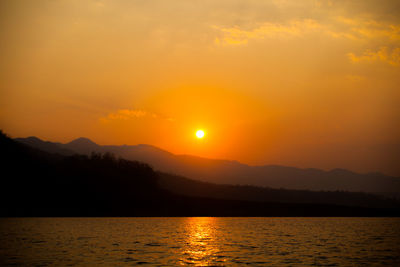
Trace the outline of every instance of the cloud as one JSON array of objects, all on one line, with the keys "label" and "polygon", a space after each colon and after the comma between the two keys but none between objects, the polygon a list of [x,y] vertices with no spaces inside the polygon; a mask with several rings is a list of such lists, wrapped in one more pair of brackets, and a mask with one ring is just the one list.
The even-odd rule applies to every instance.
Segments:
[{"label": "cloud", "polygon": [[247,45],[251,40],[274,39],[285,39],[300,38],[313,33],[320,35],[324,35],[328,37],[346,39],[344,40],[371,42],[373,40],[381,43],[381,47],[400,42],[400,24],[386,22],[382,22],[370,19],[339,17],[332,17],[322,20],[317,20],[309,18],[298,20],[291,20],[287,22],[280,23],[276,22],[265,22],[257,24],[257,26],[250,29],[238,26],[228,27],[223,27],[214,25],[211,27],[217,30],[218,36],[215,40],[215,45]]},{"label": "cloud", "polygon": [[337,17],[336,20],[339,23],[347,27],[342,31],[352,38],[362,40],[380,39],[382,40],[395,42],[400,41],[400,25],[391,23],[384,22],[380,22],[375,20],[369,19],[370,20],[355,18]]},{"label": "cloud", "polygon": [[174,119],[169,117],[165,117],[159,114],[154,113],[139,109],[121,109],[114,112],[110,113],[106,116],[99,119],[103,122],[118,121],[124,121],[142,118],[160,119],[164,119],[171,122],[175,120]]},{"label": "cloud", "polygon": [[358,53],[351,52],[347,54],[348,57],[352,63],[366,63],[383,62],[395,66],[400,66],[400,24],[381,22],[374,20],[353,19],[340,17],[336,19],[343,24],[348,26],[347,34],[353,37],[352,38],[365,43],[372,48],[365,49],[362,53],[356,54]]},{"label": "cloud", "polygon": [[348,53],[344,53],[343,56],[347,56],[352,63],[359,64],[382,62],[396,67],[400,66],[400,24],[396,21],[388,22],[388,21],[363,17],[329,16],[327,18],[321,19],[310,19],[290,20],[286,22],[268,22],[258,23],[255,27],[243,26],[223,27],[213,26],[218,34],[214,41],[215,45],[224,46],[245,46],[256,40],[287,40],[292,42],[302,38],[314,38],[312,37],[340,40],[345,45],[356,45],[352,48],[348,48]]},{"label": "cloud", "polygon": [[256,39],[279,38],[286,38],[299,37],[306,33],[318,31],[321,29],[322,25],[314,20],[310,19],[306,19],[302,20],[293,20],[286,24],[266,22],[261,24],[257,27],[249,30],[242,29],[239,27],[227,27],[227,28],[216,26],[211,27],[219,31],[222,36],[216,38],[215,43],[218,45],[242,45],[247,44],[249,40]]},{"label": "cloud", "polygon": [[381,47],[380,49],[376,51],[367,50],[362,54],[363,55],[357,56],[353,53],[348,53],[348,56],[351,62],[355,63],[359,63],[370,62],[370,63],[379,61],[387,63],[393,66],[400,66],[400,47],[395,48],[390,50],[389,48],[385,47]]},{"label": "cloud", "polygon": [[111,120],[128,120],[136,118],[140,118],[146,116],[147,114],[147,112],[143,110],[137,110],[121,109],[116,112],[108,114],[109,115],[105,118]]}]

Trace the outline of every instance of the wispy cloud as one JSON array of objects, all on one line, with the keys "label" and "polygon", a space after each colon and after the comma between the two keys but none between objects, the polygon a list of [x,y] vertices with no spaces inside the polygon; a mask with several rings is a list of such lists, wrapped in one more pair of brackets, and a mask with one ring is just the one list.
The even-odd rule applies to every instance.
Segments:
[{"label": "wispy cloud", "polygon": [[147,112],[143,110],[136,110],[122,109],[112,113],[108,114],[108,115],[106,118],[110,120],[127,120],[137,118],[145,117],[147,114]]},{"label": "wispy cloud", "polygon": [[323,20],[306,19],[298,20],[293,20],[286,22],[266,22],[257,24],[257,26],[252,28],[235,26],[229,27],[211,26],[217,30],[217,36],[214,41],[216,45],[225,46],[241,46],[250,44],[252,41],[268,39],[269,40],[285,40],[294,41],[292,39],[307,38],[314,34],[314,36],[338,39],[357,44],[353,51],[348,51],[347,56],[352,63],[369,63],[384,62],[393,66],[400,66],[400,24],[357,17],[352,18],[341,16],[327,18]]},{"label": "wispy cloud", "polygon": [[385,47],[381,47],[380,49],[376,51],[366,50],[362,55],[358,56],[353,53],[348,53],[348,56],[352,63],[376,62],[379,61],[387,63],[393,66],[400,66],[400,47],[395,48],[390,50],[389,48]]},{"label": "wispy cloud", "polygon": [[352,37],[351,38],[368,40],[369,39],[381,39],[387,41],[400,41],[400,25],[391,23],[383,22],[379,22],[375,20],[369,19],[370,20],[355,18],[337,17],[336,20],[339,23],[347,27],[343,30],[347,35]]},{"label": "wispy cloud", "polygon": [[140,109],[121,109],[114,112],[109,113],[107,116],[100,118],[100,121],[104,122],[117,121],[124,121],[143,118],[158,119],[164,119],[171,122],[175,120],[172,118],[163,116],[159,114]]},{"label": "wispy cloud", "polygon": [[338,38],[356,41],[364,41],[369,42],[373,40],[379,41],[381,46],[386,46],[400,41],[400,24],[396,24],[384,22],[380,22],[371,19],[349,18],[341,16],[323,20],[323,21],[312,19],[293,20],[284,23],[272,22],[266,22],[257,24],[257,26],[249,29],[236,26],[231,27],[211,26],[217,30],[218,36],[215,40],[215,44],[220,45],[244,45],[253,40],[270,39],[285,39],[300,38],[313,33],[320,35],[324,35],[328,37]]},{"label": "wispy cloud", "polygon": [[310,19],[303,20],[295,20],[285,24],[275,23],[266,22],[261,24],[257,27],[249,30],[243,29],[239,27],[228,27],[226,28],[213,25],[212,27],[220,32],[222,36],[215,38],[215,43],[219,45],[240,45],[247,44],[249,40],[256,39],[279,38],[286,38],[299,37],[306,33],[321,30],[322,25],[314,20]]}]

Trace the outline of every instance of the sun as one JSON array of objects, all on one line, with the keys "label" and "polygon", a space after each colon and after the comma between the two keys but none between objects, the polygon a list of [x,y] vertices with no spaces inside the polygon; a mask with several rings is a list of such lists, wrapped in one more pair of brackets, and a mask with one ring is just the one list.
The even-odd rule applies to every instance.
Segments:
[{"label": "sun", "polygon": [[205,133],[203,130],[197,130],[196,133],[196,137],[200,139],[202,139],[204,137]]}]

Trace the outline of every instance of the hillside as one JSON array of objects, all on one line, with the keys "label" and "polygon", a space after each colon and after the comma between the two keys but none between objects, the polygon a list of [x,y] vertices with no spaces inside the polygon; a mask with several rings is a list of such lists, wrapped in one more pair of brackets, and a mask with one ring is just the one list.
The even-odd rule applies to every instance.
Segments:
[{"label": "hillside", "polygon": [[387,176],[380,173],[359,174],[343,169],[337,169],[326,171],[315,169],[303,169],[291,167],[271,165],[261,166],[251,166],[234,161],[208,159],[186,155],[175,155],[169,152],[150,145],[118,146],[101,146],[86,138],[79,138],[67,144],[45,142],[34,137],[14,139],[19,142],[30,145],[48,152],[69,155],[73,152],[80,154],[90,155],[93,151],[102,153],[109,152],[126,159],[144,162],[152,166],[155,170],[192,178],[201,181],[222,184],[248,185],[299,190],[313,190],[338,191],[365,192],[383,194],[393,196],[400,195],[400,178]]},{"label": "hillside", "polygon": [[399,201],[377,195],[360,192],[330,191],[291,190],[285,189],[277,189],[244,185],[221,185],[194,180],[179,176],[163,173],[159,173],[159,178],[157,181],[161,188],[173,193],[193,197],[203,197],[219,199],[227,199],[251,201],[264,202],[293,203],[322,204],[327,204],[366,207],[382,208],[387,207],[397,207],[400,203]]},{"label": "hillside", "polygon": [[117,158],[109,153],[102,154],[94,153],[89,157],[84,155],[65,156],[58,154],[53,154],[16,142],[1,133],[0,138],[0,160],[4,175],[1,176],[2,192],[0,196],[0,216],[7,216],[399,216],[399,201],[362,193],[330,192],[317,192],[286,190],[279,190],[249,186],[220,185],[202,182],[155,171],[146,164]]}]

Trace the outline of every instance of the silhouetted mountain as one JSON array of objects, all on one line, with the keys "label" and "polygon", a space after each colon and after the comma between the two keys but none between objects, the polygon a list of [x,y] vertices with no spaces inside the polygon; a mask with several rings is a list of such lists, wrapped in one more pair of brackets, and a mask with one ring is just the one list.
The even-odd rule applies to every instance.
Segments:
[{"label": "silhouetted mountain", "polygon": [[90,154],[93,152],[98,152],[102,150],[98,145],[90,140],[91,139],[81,137],[81,138],[76,139],[64,145],[64,147],[68,149],[76,152],[80,154]]},{"label": "silhouetted mountain", "polygon": [[[64,156],[59,154],[53,154],[16,142],[0,133],[0,161],[2,165],[0,204],[0,215],[5,216],[399,216],[399,202],[365,194],[341,193],[336,196],[350,199],[346,205],[338,205],[326,204],[324,200],[324,192],[320,192],[319,199],[306,196],[308,192],[302,192],[300,197],[297,192],[273,190],[251,187],[212,185],[153,171],[147,164],[115,158],[111,153],[92,153],[90,157],[85,155]],[[279,202],[276,196],[280,191],[287,199]],[[334,199],[335,193],[330,196],[326,195],[330,199]],[[355,199],[359,202],[353,203],[351,199]],[[371,201],[376,203],[370,205]]]},{"label": "silhouetted mountain", "polygon": [[340,190],[356,192],[367,192],[391,195],[395,195],[400,194],[400,178],[387,176],[380,173],[359,174],[343,169],[336,169],[329,171],[325,171],[317,169],[303,169],[291,167],[271,165],[261,166],[251,166],[234,161],[209,159],[186,155],[175,155],[171,153],[149,145],[119,146],[102,146],[98,145],[86,138],[80,138],[64,145],[57,143],[51,148],[47,142],[41,141],[30,144],[27,139],[19,138],[18,141],[25,143],[49,152],[54,152],[58,149],[58,153],[66,155],[61,148],[65,149],[68,151],[72,150],[77,153],[89,155],[93,151],[105,153],[110,152],[125,159],[141,161],[149,164],[157,170],[165,172],[188,177],[202,181],[223,184],[251,185],[275,188],[280,188],[300,190],[326,190],[333,191]]},{"label": "silhouetted mountain", "polygon": [[23,143],[35,148],[38,148],[44,151],[51,153],[59,154],[64,155],[72,155],[77,153],[73,150],[66,149],[64,144],[45,141],[43,141],[40,139],[36,137],[30,136],[32,137],[24,138],[19,138],[13,139],[19,142]]},{"label": "silhouetted mountain", "polygon": [[386,207],[395,207],[399,205],[399,201],[383,197],[377,195],[359,192],[329,191],[290,190],[284,189],[277,189],[244,185],[220,185],[204,182],[194,180],[179,176],[163,173],[159,173],[159,177],[158,182],[161,187],[173,193],[187,196],[212,198],[219,199],[227,199],[266,202],[321,204],[328,204],[352,206],[369,207],[381,208]]}]

